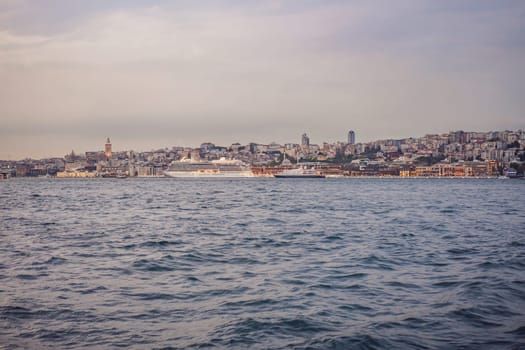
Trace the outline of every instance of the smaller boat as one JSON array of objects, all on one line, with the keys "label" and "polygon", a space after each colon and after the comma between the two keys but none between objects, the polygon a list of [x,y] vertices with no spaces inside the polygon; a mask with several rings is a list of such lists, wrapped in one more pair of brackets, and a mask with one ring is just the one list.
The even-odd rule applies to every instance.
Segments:
[{"label": "smaller boat", "polygon": [[523,174],[519,174],[515,169],[511,168],[506,171],[505,176],[510,179],[516,179],[523,178]]},{"label": "smaller boat", "polygon": [[274,174],[274,177],[279,178],[325,178],[325,175],[321,174],[314,168],[309,169],[303,168],[294,168],[296,169],[291,169],[283,170],[282,172]]}]

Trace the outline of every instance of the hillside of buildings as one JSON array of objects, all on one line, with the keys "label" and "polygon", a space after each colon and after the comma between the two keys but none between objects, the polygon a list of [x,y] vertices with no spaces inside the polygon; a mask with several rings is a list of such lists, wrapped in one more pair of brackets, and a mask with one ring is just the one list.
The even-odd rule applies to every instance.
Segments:
[{"label": "hillside of buildings", "polygon": [[43,159],[27,159],[15,161],[0,160],[0,178],[17,177],[59,176],[68,177],[94,177],[106,174],[121,174],[134,177],[163,176],[163,172],[175,161],[186,159],[201,160],[234,159],[250,164],[255,175],[267,175],[284,168],[290,168],[304,163],[317,167],[327,174],[346,176],[471,176],[481,177],[501,175],[510,170],[522,175],[525,167],[525,130],[511,131],[472,132],[456,131],[443,134],[430,134],[416,138],[378,140],[371,142],[355,143],[355,133],[350,131],[346,142],[312,144],[307,134],[303,134],[300,143],[266,144],[251,143],[244,145],[235,143],[225,147],[208,142],[203,143],[197,148],[179,146],[144,152],[138,152],[131,150],[113,151],[113,146],[108,138],[103,150],[98,150],[77,154],[73,151],[63,157]]}]

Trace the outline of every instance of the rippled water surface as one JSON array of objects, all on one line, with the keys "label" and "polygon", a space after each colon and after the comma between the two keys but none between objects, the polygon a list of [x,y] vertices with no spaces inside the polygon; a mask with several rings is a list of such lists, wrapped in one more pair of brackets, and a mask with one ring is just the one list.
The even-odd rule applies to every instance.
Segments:
[{"label": "rippled water surface", "polygon": [[131,179],[60,180],[56,179],[13,179],[0,181],[0,349],[164,348],[307,348],[318,349],[525,348],[525,180],[314,179],[308,180],[270,179],[221,180]]}]

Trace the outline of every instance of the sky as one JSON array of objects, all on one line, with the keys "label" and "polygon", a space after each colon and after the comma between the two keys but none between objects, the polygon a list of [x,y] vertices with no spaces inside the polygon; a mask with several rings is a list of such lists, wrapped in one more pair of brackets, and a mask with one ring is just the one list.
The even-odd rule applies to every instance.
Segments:
[{"label": "sky", "polygon": [[110,0],[0,0],[0,159],[40,158],[102,149],[107,137],[111,138],[114,150],[142,151],[175,146],[198,146],[204,141],[226,146],[235,143],[300,143],[300,136],[306,131],[313,143],[345,141],[348,130],[355,130],[357,142],[406,137],[460,130],[482,131],[524,129],[525,122],[525,1],[517,0],[349,0],[345,1],[307,0],[274,1],[226,0],[174,1]]}]

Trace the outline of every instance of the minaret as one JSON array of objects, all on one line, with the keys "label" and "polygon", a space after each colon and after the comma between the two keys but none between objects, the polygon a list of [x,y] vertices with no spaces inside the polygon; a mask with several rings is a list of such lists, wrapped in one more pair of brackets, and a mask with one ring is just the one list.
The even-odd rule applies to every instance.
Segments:
[{"label": "minaret", "polygon": [[109,138],[108,136],[105,146],[105,155],[107,159],[111,159],[112,155],[112,146]]}]

